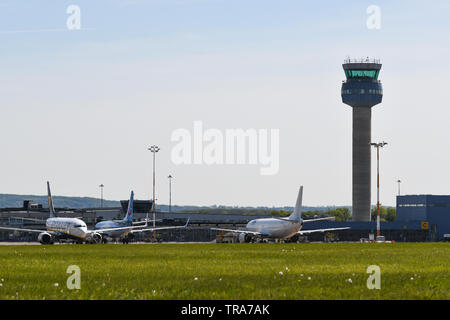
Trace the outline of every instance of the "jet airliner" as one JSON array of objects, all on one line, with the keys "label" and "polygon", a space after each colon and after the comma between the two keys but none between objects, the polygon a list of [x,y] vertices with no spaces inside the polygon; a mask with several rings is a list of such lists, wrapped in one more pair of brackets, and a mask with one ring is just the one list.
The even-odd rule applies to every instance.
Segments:
[{"label": "jet airliner", "polygon": [[189,218],[185,225],[181,226],[159,227],[151,228],[147,228],[147,223],[154,220],[148,220],[148,215],[145,221],[145,225],[137,227],[125,229],[122,227],[130,227],[134,224],[138,224],[143,222],[133,222],[134,202],[134,194],[132,190],[128,204],[127,212],[123,220],[112,220],[104,221],[100,222],[95,225],[95,229],[99,231],[110,230],[104,232],[103,235],[102,242],[107,243],[106,236],[115,239],[121,239],[123,243],[128,243],[133,236],[134,233],[150,231],[158,231],[162,230],[175,229],[186,228],[189,222]]},{"label": "jet airliner", "polygon": [[264,218],[251,220],[246,226],[245,230],[237,230],[218,228],[211,228],[211,230],[239,233],[239,242],[250,242],[258,238],[287,239],[292,237],[295,235],[301,235],[318,232],[325,232],[330,231],[350,229],[349,227],[337,228],[306,230],[301,231],[304,223],[315,221],[333,219],[333,217],[329,218],[324,218],[304,220],[301,218],[303,186],[300,187],[295,208],[291,215],[286,218]]}]

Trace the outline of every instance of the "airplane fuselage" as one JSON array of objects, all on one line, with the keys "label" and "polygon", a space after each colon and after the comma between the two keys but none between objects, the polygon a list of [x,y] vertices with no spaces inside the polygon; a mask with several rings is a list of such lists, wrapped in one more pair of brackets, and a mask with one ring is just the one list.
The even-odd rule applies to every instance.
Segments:
[{"label": "airplane fuselage", "polygon": [[[130,226],[133,224],[125,222],[108,221],[104,221],[96,224],[95,227],[96,230],[107,229],[116,228],[120,228]],[[113,231],[109,231],[104,233],[105,235],[110,237],[113,238],[117,238],[126,237],[132,229],[120,229],[122,230]]]},{"label": "airplane fuselage", "polygon": [[46,229],[49,231],[57,232],[67,236],[82,239],[86,238],[87,231],[87,227],[85,222],[80,219],[76,218],[64,218],[57,217],[53,218],[48,218],[46,221]]},{"label": "airplane fuselage", "polygon": [[263,219],[258,219],[252,220],[247,224],[246,229],[249,231],[258,232],[266,235],[270,238],[277,238],[282,239],[289,238],[295,235],[301,229],[303,224],[302,221],[285,220],[281,219],[269,218],[265,218]]}]

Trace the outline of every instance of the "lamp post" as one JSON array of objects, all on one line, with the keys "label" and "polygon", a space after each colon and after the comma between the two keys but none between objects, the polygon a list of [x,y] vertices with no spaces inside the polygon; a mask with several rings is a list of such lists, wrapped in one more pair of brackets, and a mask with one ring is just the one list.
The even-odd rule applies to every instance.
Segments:
[{"label": "lamp post", "polygon": [[101,184],[99,186],[101,189],[101,208],[103,208],[103,190],[104,186],[105,185]]},{"label": "lamp post", "polygon": [[398,195],[400,196],[401,195],[400,188],[401,180],[397,180],[398,186]]},{"label": "lamp post", "polygon": [[380,203],[379,198],[380,194],[379,192],[380,188],[379,169],[379,149],[388,144],[384,141],[380,143],[371,143],[369,144],[377,149],[377,237],[380,236]]},{"label": "lamp post", "polygon": [[171,213],[171,181],[173,177],[173,176],[169,174],[168,176],[169,182],[169,213]]},{"label": "lamp post", "polygon": [[147,149],[153,153],[153,201],[152,205],[153,217],[153,226],[155,229],[155,222],[156,218],[155,205],[156,207],[155,198],[155,156],[158,151],[160,151],[160,148],[154,144]]}]

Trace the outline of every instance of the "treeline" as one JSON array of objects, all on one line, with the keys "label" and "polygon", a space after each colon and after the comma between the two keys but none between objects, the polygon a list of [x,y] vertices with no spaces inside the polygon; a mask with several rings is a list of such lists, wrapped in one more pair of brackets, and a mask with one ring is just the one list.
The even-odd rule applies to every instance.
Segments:
[{"label": "treeline", "polygon": [[[184,206],[175,205],[170,209],[174,212],[190,212],[210,214],[228,214],[262,216],[287,217],[292,213],[293,207],[282,207],[276,208],[258,207],[254,208],[248,207],[237,207],[215,206],[210,207],[202,206]],[[302,215],[306,219],[319,218],[332,216],[336,218],[336,221],[346,221],[351,220],[351,209],[348,207],[310,207],[304,206]],[[53,198],[55,207],[64,208],[87,208],[100,207],[101,200],[97,198],[54,196]],[[31,200],[47,208],[47,196],[24,195],[6,194],[0,194],[0,208],[21,208],[24,200]],[[380,220],[391,222],[396,220],[396,208],[387,207],[380,207]],[[120,207],[120,201],[103,200],[103,207]],[[168,205],[157,205],[157,210],[165,211],[169,210]],[[376,207],[373,207],[371,214],[372,220],[375,222],[377,214]]]},{"label": "treeline", "polygon": [[[255,215],[281,217],[288,217],[293,212],[290,210],[276,209],[254,208],[202,208],[197,210],[191,210],[194,212],[208,214],[225,214],[248,215]],[[329,217],[335,217],[335,221],[349,221],[352,217],[350,208],[346,207],[341,207],[323,211],[321,210],[311,210],[303,211],[302,216],[305,219],[309,219]],[[396,220],[396,209],[392,208],[380,207],[380,221],[384,221],[391,222]],[[371,216],[372,221],[376,221],[377,213],[376,207],[372,209]]]},{"label": "treeline", "polygon": [[330,216],[335,217],[335,221],[346,221],[351,220],[351,212],[350,208],[338,208],[330,210],[326,212],[308,211],[303,213],[303,217],[306,219],[310,219],[322,217],[326,217]]},{"label": "treeline", "polygon": [[[285,217],[289,216],[293,212],[287,210],[279,209],[249,208],[204,208],[194,211],[198,213],[211,214],[224,214],[247,215],[253,215],[281,217]],[[346,221],[351,219],[351,213],[350,209],[346,207],[342,207],[324,211],[320,210],[309,210],[302,213],[303,218],[307,219],[327,217],[332,216],[336,218],[336,221]]]},{"label": "treeline", "polygon": [[[382,207],[381,205],[380,210],[380,221],[385,222],[392,222],[396,220],[396,208],[388,207],[390,208]],[[372,209],[371,214],[371,219],[372,221],[376,221],[377,217],[377,209],[376,207]]]}]

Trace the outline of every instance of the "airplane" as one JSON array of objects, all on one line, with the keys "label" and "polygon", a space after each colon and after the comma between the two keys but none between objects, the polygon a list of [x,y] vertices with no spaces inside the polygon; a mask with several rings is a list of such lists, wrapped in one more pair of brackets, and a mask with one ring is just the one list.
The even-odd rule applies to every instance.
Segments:
[{"label": "airplane", "polygon": [[[131,191],[130,199],[128,203],[128,207],[127,212],[123,220],[110,220],[99,222],[95,225],[95,229],[100,231],[101,230],[109,229],[110,230],[103,233],[102,243],[106,243],[107,241],[106,236],[115,239],[121,239],[124,244],[128,243],[133,237],[134,233],[150,231],[157,231],[162,230],[175,229],[186,228],[189,222],[189,218],[185,225],[181,226],[159,227],[151,228],[147,228],[147,223],[153,221],[148,219],[148,213],[147,215],[144,226],[140,226],[135,229],[124,229],[121,227],[129,227],[135,224],[140,224],[144,222],[133,222],[133,215],[134,209],[133,205],[134,199],[134,193],[135,192]],[[140,227],[141,229],[136,229]]]},{"label": "airplane", "polygon": [[301,231],[304,223],[315,221],[335,219],[333,217],[304,220],[301,218],[303,186],[300,187],[295,208],[291,215],[286,218],[264,218],[251,220],[246,226],[245,230],[236,230],[220,228],[211,228],[211,230],[238,233],[239,235],[239,242],[251,242],[258,238],[288,239],[296,235],[301,235],[318,232],[322,232],[351,229],[349,227],[307,230]]},{"label": "airplane", "polygon": [[144,232],[151,232],[163,230],[176,229],[186,229],[188,226],[190,220],[190,216],[187,220],[185,225],[181,226],[177,226],[159,227],[150,228],[136,229],[130,230],[130,232],[131,234]]},{"label": "airplane", "polygon": [[0,230],[18,231],[39,233],[37,241],[43,244],[52,244],[56,241],[65,240],[72,240],[78,243],[100,243],[107,232],[122,230],[129,230],[143,227],[130,226],[111,228],[104,228],[100,230],[88,230],[85,222],[79,218],[72,218],[56,217],[56,215],[51,194],[49,181],[47,182],[49,214],[51,216],[45,220],[46,230],[18,228],[4,227],[0,227]]}]

